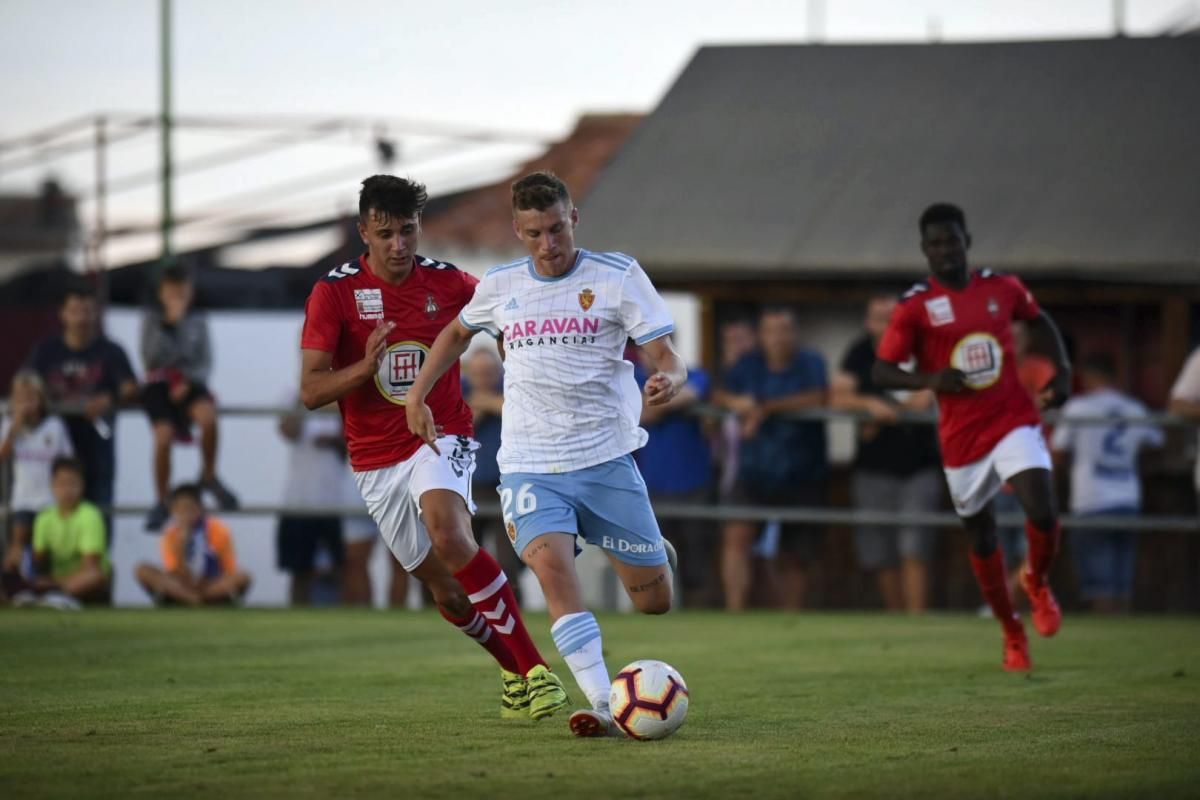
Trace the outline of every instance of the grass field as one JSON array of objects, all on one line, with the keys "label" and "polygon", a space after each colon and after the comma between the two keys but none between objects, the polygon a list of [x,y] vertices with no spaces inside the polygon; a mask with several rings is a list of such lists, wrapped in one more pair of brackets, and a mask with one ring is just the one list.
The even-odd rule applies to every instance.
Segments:
[{"label": "grass field", "polygon": [[[678,735],[661,742],[572,739],[561,717],[538,724],[498,719],[498,677],[484,653],[434,615],[344,611],[91,611],[75,614],[40,611],[0,612],[0,797],[93,797],[473,797],[1147,797],[1200,796],[1200,620],[1141,618],[1106,621],[1070,616],[1056,640],[1033,642],[1036,671],[1029,677],[1002,673],[999,636],[995,623],[961,616],[889,617],[875,615],[682,613],[662,618],[602,616],[610,669],[642,656],[661,658],[681,669],[692,692],[691,714]],[[545,653],[553,653],[544,616],[529,620]],[[551,666],[569,676],[555,653]]]}]

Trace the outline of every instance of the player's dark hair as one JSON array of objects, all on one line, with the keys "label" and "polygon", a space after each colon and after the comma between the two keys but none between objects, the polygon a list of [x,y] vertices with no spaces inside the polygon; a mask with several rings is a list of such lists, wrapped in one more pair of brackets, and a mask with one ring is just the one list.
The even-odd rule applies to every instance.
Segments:
[{"label": "player's dark hair", "polygon": [[185,265],[178,263],[172,263],[163,268],[159,280],[160,285],[167,284],[179,285],[191,283],[191,276],[189,271]]},{"label": "player's dark hair", "polygon": [[97,300],[97,292],[91,283],[86,279],[82,277],[74,277],[67,281],[63,288],[60,302],[60,306],[65,305],[71,298],[78,298],[86,300]]},{"label": "player's dark hair", "polygon": [[53,461],[51,467],[51,475],[54,476],[63,471],[73,472],[83,479],[85,475],[83,463],[78,458],[71,456],[58,456]]},{"label": "player's dark hair", "polygon": [[572,204],[571,196],[564,182],[551,171],[537,171],[523,177],[511,184],[513,212],[529,210],[545,211],[560,201],[568,210]]},{"label": "player's dark hair", "polygon": [[926,227],[933,224],[957,224],[965,234],[967,230],[965,215],[961,208],[953,204],[947,203],[935,203],[926,208],[919,218],[919,232],[924,235]]},{"label": "player's dark hair", "polygon": [[375,175],[363,180],[359,200],[359,216],[361,221],[366,222],[371,210],[392,218],[416,219],[422,212],[428,199],[425,185],[411,180],[389,175]]},{"label": "player's dark hair", "polygon": [[1083,371],[1090,372],[1101,375],[1110,380],[1115,380],[1117,371],[1115,360],[1111,354],[1106,352],[1096,352],[1088,355],[1083,361],[1081,365]]},{"label": "player's dark hair", "polygon": [[201,489],[199,485],[194,483],[184,483],[176,486],[171,489],[168,496],[168,504],[172,504],[177,500],[185,498],[190,498],[198,504],[202,504],[202,500]]}]

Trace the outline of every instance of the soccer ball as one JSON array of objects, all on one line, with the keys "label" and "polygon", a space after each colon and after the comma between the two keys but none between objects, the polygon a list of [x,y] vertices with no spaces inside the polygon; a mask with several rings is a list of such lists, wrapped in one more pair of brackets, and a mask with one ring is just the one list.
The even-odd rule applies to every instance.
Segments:
[{"label": "soccer ball", "polygon": [[639,660],[626,665],[615,677],[610,693],[610,711],[617,726],[631,738],[645,740],[666,738],[682,725],[689,707],[689,692],[681,675],[665,662],[654,660]]}]

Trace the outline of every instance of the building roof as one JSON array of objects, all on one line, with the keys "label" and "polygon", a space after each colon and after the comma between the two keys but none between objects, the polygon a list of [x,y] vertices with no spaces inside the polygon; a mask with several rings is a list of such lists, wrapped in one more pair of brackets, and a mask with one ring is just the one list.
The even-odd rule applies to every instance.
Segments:
[{"label": "building roof", "polygon": [[973,262],[1045,276],[1200,280],[1200,39],[1182,37],[1049,42],[914,45],[705,47],[698,52],[669,92],[604,172],[587,201],[580,237],[589,247],[628,251],[658,277],[731,277],[908,272],[925,267],[917,248],[916,220],[925,204],[952,201],[964,207],[974,239]]},{"label": "building roof", "polygon": [[423,220],[422,241],[429,243],[452,244],[459,247],[504,253],[521,251],[511,228],[511,180],[536,170],[551,170],[570,187],[574,199],[579,203],[586,199],[600,174],[644,117],[640,113],[584,114],[567,137],[549,147],[544,153],[521,165],[515,175],[504,181],[463,193],[454,203],[434,214],[427,210]]}]

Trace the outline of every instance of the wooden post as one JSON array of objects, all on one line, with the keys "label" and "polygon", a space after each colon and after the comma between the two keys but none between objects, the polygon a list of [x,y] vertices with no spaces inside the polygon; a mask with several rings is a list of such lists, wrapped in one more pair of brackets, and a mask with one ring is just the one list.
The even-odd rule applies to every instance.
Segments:
[{"label": "wooden post", "polygon": [[1190,308],[1189,297],[1170,296],[1163,299],[1161,311],[1163,360],[1168,388],[1172,384],[1182,368],[1188,356],[1190,329]]}]

